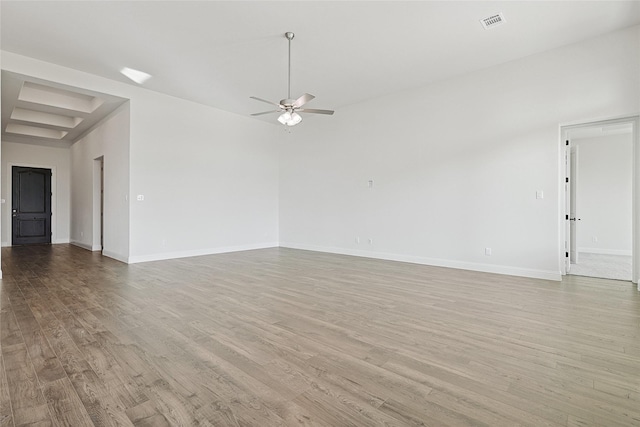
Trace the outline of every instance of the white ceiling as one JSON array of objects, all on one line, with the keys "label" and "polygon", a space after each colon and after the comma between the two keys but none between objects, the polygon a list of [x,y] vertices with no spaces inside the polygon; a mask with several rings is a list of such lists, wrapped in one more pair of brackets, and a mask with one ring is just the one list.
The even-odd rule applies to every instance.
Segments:
[{"label": "white ceiling", "polygon": [[1,74],[2,94],[1,128],[3,141],[62,147],[68,147],[87,133],[125,102],[123,98],[46,81],[2,70]]},{"label": "white ceiling", "polygon": [[[338,115],[341,107],[509,61],[640,23],[640,1],[592,1],[471,1],[467,2],[373,1],[330,2],[326,1],[228,1],[115,1],[111,2],[89,1],[2,1],[1,6],[1,49],[133,84],[118,72],[123,67],[135,68],[153,75],[144,87],[244,115],[269,109],[268,105],[249,99],[250,95],[277,101],[287,96],[287,43],[283,32],[293,31],[296,35],[292,43],[292,97],[307,92],[317,96],[307,107],[335,109]],[[498,12],[503,12],[506,23],[489,30],[484,30],[479,20]],[[331,120],[327,116],[313,120]]]}]

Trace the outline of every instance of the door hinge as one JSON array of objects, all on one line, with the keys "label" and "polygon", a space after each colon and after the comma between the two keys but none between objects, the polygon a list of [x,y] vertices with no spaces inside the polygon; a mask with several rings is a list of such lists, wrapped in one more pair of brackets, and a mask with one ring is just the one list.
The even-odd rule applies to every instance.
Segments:
[{"label": "door hinge", "polygon": [[569,140],[566,140],[566,146],[570,145],[569,144]]},{"label": "door hinge", "polygon": [[565,255],[568,259],[569,255],[569,252],[565,252]]},{"label": "door hinge", "polygon": [[569,183],[569,177],[566,177],[565,180],[566,183]]},{"label": "door hinge", "polygon": [[569,220],[569,215],[566,215],[565,218],[567,220]]}]

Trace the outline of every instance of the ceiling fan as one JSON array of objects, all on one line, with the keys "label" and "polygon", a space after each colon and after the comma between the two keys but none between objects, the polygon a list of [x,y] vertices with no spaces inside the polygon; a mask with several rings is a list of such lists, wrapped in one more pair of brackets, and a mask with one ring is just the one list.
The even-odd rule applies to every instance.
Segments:
[{"label": "ceiling fan", "polygon": [[281,113],[277,120],[286,126],[293,126],[301,122],[302,118],[299,112],[319,114],[332,115],[335,111],[330,110],[302,108],[303,105],[315,98],[313,95],[306,93],[296,99],[291,99],[291,41],[294,37],[294,32],[286,32],[285,35],[289,44],[288,56],[289,60],[288,65],[288,91],[287,98],[282,100],[278,103],[273,102],[253,96],[249,97],[251,98],[278,107],[278,109],[258,113],[250,114],[253,116],[275,113]]}]

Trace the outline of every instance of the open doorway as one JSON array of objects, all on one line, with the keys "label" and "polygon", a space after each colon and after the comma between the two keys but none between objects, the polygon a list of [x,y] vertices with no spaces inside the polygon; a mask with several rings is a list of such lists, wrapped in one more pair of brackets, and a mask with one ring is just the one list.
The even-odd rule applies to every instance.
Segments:
[{"label": "open doorway", "polygon": [[564,273],[569,274],[637,282],[637,212],[638,187],[635,183],[638,166],[638,118],[603,121],[563,127],[562,132],[565,156],[565,242],[565,254]]},{"label": "open doorway", "polygon": [[93,234],[92,251],[102,251],[104,242],[104,155],[94,159],[93,168]]}]

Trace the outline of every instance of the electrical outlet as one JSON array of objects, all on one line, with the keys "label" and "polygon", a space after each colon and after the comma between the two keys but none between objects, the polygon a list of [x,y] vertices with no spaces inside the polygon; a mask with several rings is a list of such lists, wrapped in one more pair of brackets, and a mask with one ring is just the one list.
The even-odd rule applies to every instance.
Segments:
[{"label": "electrical outlet", "polygon": [[356,237],[355,239],[355,243],[358,244],[360,244],[360,237]]},{"label": "electrical outlet", "polygon": [[368,239],[368,244],[371,245],[373,244],[373,239],[371,238]]},{"label": "electrical outlet", "polygon": [[592,242],[597,243],[598,241],[598,237],[594,236],[592,238]]},{"label": "electrical outlet", "polygon": [[491,256],[492,254],[492,249],[490,248],[485,248],[485,255],[487,256]]}]

